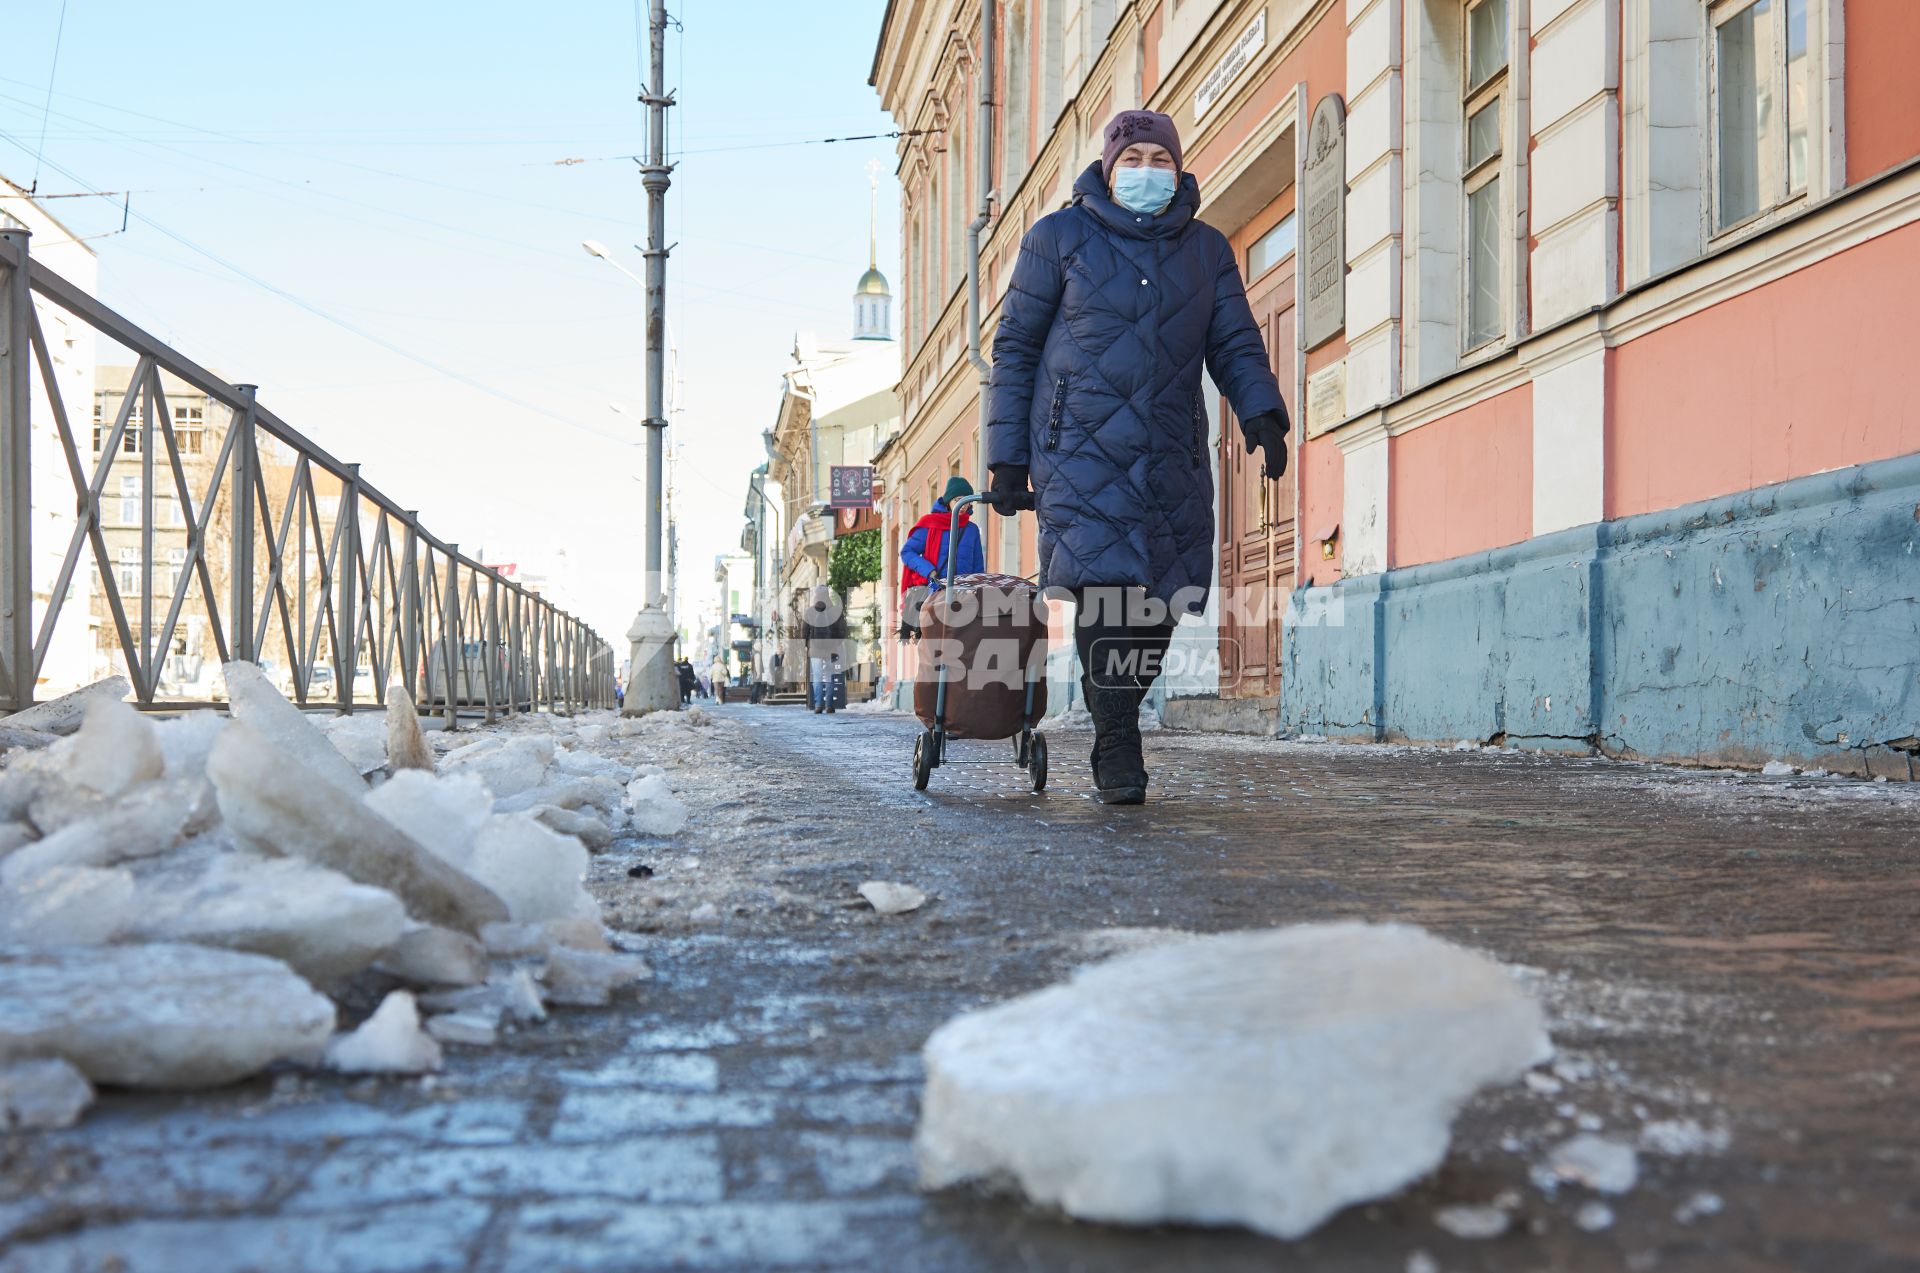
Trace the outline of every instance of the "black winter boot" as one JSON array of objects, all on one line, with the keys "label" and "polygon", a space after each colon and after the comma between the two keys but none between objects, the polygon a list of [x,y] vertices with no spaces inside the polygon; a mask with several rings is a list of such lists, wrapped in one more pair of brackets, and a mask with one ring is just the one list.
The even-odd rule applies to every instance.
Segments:
[{"label": "black winter boot", "polygon": [[1096,738],[1091,759],[1093,775],[1099,801],[1105,804],[1142,804],[1145,799],[1148,776],[1144,768],[1141,737],[1138,725],[1138,698],[1131,686],[1101,688],[1083,677],[1089,710],[1094,719]]}]

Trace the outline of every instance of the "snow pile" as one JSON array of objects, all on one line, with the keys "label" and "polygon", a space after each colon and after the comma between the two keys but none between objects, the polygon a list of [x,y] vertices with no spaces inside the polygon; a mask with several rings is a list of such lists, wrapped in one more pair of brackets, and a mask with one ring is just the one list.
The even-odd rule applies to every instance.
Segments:
[{"label": "snow pile", "polygon": [[1201,938],[1168,944],[1080,970],[1066,983],[957,1018],[938,1029],[923,1050],[928,1075],[916,1145],[922,1182],[933,1189],[967,1181],[1013,1181],[1033,1200],[1082,1218],[1132,1224],[1239,1224],[1288,1239],[1308,1232],[1345,1205],[1390,1194],[1439,1166],[1455,1113],[1480,1087],[1514,1080],[1551,1052],[1540,1010],[1501,964],[1407,926],[1341,923]]},{"label": "snow pile", "polygon": [[[421,1073],[442,1064],[441,1045],[488,1046],[513,1024],[544,1020],[547,1003],[594,1005],[651,974],[636,956],[608,953],[600,907],[585,887],[590,853],[635,830],[668,836],[684,828],[687,812],[657,768],[639,768],[622,753],[634,732],[613,717],[523,717],[451,750],[440,766],[403,687],[389,687],[391,709],[327,718],[296,709],[249,663],[224,669],[233,718],[202,710],[159,722],[125,704],[126,683],[116,681],[6,719],[0,762],[0,1128],[70,1123],[91,1099],[90,1083],[187,1088],[229,1082],[276,1064],[323,1065],[347,1073]],[[381,1006],[354,1031],[333,1037],[338,1014],[333,998]],[[713,723],[688,712],[639,732],[656,741]]]},{"label": "snow pile", "polygon": [[882,881],[867,881],[859,886],[857,891],[878,914],[891,915],[906,913],[917,909],[927,901],[927,895],[917,887],[902,883]]}]

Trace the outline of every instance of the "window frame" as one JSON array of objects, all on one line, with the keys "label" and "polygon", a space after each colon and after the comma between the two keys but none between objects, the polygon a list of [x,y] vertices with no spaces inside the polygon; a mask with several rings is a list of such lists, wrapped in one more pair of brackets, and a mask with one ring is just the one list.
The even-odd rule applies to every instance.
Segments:
[{"label": "window frame", "polygon": [[[1506,132],[1511,118],[1510,87],[1512,79],[1511,0],[1468,0],[1461,7],[1460,68],[1461,113],[1458,131],[1460,184],[1460,256],[1459,339],[1463,359],[1506,342],[1512,330],[1511,309],[1506,292],[1508,265],[1505,248],[1496,248],[1493,266],[1496,272],[1495,290],[1499,300],[1499,331],[1476,341],[1472,323],[1474,282],[1473,229],[1471,211],[1473,196],[1489,186],[1501,183],[1496,197],[1504,227],[1511,183],[1504,183],[1508,157]],[[1507,3],[1507,30],[1502,33],[1506,57],[1500,66],[1477,84],[1471,82],[1472,54],[1472,24],[1475,13],[1489,4]],[[1496,111],[1496,135],[1494,151],[1470,167],[1470,122],[1488,108]]]},{"label": "window frame", "polygon": [[[1823,161],[1816,139],[1822,125],[1820,98],[1825,66],[1815,58],[1819,0],[1806,0],[1807,46],[1807,157],[1803,183],[1797,190],[1791,186],[1790,161],[1791,131],[1787,88],[1789,55],[1788,25],[1791,0],[1708,0],[1704,7],[1707,111],[1706,130],[1707,242],[1711,245],[1781,217],[1810,203],[1816,180],[1816,169]],[[1756,210],[1737,221],[1722,223],[1722,160],[1720,35],[1724,26],[1763,3],[1770,3],[1769,33],[1774,41],[1767,86],[1775,111],[1776,142],[1760,155],[1762,185]]]}]

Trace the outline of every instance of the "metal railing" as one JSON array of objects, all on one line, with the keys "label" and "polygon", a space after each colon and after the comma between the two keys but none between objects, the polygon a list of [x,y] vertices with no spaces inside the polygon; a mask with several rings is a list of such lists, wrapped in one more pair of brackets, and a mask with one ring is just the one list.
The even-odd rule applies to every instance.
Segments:
[{"label": "metal railing", "polygon": [[[429,534],[417,518],[257,402],[256,386],[226,383],[30,258],[28,231],[0,228],[0,714],[30,707],[57,632],[79,618],[62,612],[84,596],[97,661],[121,661],[141,707],[171,706],[220,696],[210,675],[183,689],[179,667],[205,660],[185,645],[188,629],[218,662],[244,659],[281,672],[283,689],[301,706],[385,705],[388,683],[402,684],[423,712],[439,711],[451,725],[462,711],[496,716],[539,709],[562,711],[615,706],[613,649],[590,628],[534,593]],[[111,391],[85,406],[92,446],[81,447],[35,298],[124,349],[134,365],[116,406]],[[37,399],[52,421],[37,441],[58,446],[73,489],[73,523],[57,565],[32,542],[36,493],[45,509],[69,492],[35,492],[34,411]],[[231,413],[223,430],[210,417],[179,429],[162,373],[205,403],[204,416]],[[103,516],[109,480],[123,470],[116,525]]]}]

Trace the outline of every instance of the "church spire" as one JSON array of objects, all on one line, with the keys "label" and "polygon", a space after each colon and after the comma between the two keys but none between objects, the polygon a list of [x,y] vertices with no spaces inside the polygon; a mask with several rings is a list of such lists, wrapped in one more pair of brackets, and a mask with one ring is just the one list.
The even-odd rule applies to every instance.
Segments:
[{"label": "church spire", "polygon": [[870,267],[859,281],[853,298],[855,305],[855,340],[891,340],[891,292],[886,280],[877,267],[877,193],[880,164],[875,159],[868,164],[870,183]]}]

